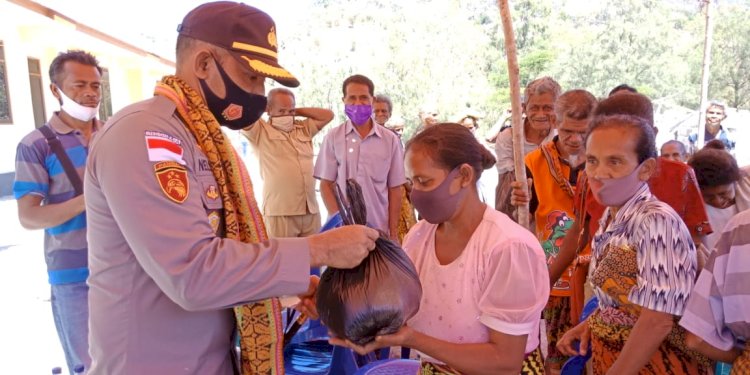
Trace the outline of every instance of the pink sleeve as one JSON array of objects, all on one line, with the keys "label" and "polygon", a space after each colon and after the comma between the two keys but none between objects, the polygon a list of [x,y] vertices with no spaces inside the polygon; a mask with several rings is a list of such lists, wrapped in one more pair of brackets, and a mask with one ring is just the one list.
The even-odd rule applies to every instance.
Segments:
[{"label": "pink sleeve", "polygon": [[485,325],[493,330],[512,335],[520,335],[531,334],[539,323],[541,312],[546,304],[549,296],[549,279],[543,253],[538,244],[530,245],[521,241],[513,241],[496,245],[489,255],[490,259],[483,273],[484,277],[480,285],[482,289],[479,301],[480,321]]}]

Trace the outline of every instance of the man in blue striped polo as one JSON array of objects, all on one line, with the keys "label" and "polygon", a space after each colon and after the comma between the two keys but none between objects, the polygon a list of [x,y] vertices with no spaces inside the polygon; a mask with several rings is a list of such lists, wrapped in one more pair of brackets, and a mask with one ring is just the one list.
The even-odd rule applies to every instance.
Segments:
[{"label": "man in blue striped polo", "polygon": [[[51,301],[54,320],[70,372],[76,367],[81,365],[88,367],[90,363],[88,351],[88,288],[86,281],[88,274],[85,206],[81,186],[88,150],[89,141],[101,125],[96,118],[101,96],[101,70],[95,57],[85,51],[67,51],[58,55],[51,63],[49,71],[51,92],[61,105],[61,110],[54,113],[44,127],[49,129],[36,129],[23,138],[17,147],[15,180],[13,188],[18,207],[19,220],[25,229],[45,229],[45,257],[51,289]],[[52,146],[58,141],[61,147]]]}]

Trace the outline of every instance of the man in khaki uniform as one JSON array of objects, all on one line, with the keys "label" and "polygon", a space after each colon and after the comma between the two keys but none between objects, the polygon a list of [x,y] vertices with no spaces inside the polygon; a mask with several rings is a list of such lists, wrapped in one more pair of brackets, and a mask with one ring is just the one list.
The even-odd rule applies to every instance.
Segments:
[{"label": "man in khaki uniform", "polygon": [[[261,119],[248,129],[241,131],[255,149],[259,159],[260,172],[264,182],[262,210],[269,237],[305,237],[318,232],[321,225],[320,215],[315,192],[315,180],[312,175],[313,169],[313,155],[312,138],[333,119],[333,112],[323,108],[296,108],[296,100],[293,92],[285,88],[276,88],[269,91],[267,111],[269,117],[268,121]],[[305,117],[305,120],[295,119],[295,116]]]}]

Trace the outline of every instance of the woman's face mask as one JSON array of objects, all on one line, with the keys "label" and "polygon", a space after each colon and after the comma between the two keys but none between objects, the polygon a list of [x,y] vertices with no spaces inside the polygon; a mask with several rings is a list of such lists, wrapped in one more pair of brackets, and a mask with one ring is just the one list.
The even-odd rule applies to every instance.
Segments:
[{"label": "woman's face mask", "polygon": [[438,186],[429,191],[419,190],[415,187],[412,191],[410,197],[412,203],[421,216],[423,218],[430,223],[437,224],[447,221],[455,215],[459,203],[469,190],[463,186],[456,194],[450,194],[450,187],[454,180],[459,176],[460,165],[452,170]]},{"label": "woman's face mask", "polygon": [[596,200],[602,205],[610,207],[619,207],[625,204],[646,182],[640,179],[639,174],[642,163],[629,174],[618,178],[601,178],[590,177],[590,186]]}]

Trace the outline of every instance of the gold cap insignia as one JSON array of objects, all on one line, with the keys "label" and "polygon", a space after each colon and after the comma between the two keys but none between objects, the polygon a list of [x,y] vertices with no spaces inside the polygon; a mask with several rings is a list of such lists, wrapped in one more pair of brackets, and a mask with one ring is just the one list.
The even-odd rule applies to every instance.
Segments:
[{"label": "gold cap insignia", "polygon": [[268,37],[268,42],[271,46],[276,47],[277,47],[277,39],[275,31],[275,27],[273,27],[270,29],[267,39]]}]

